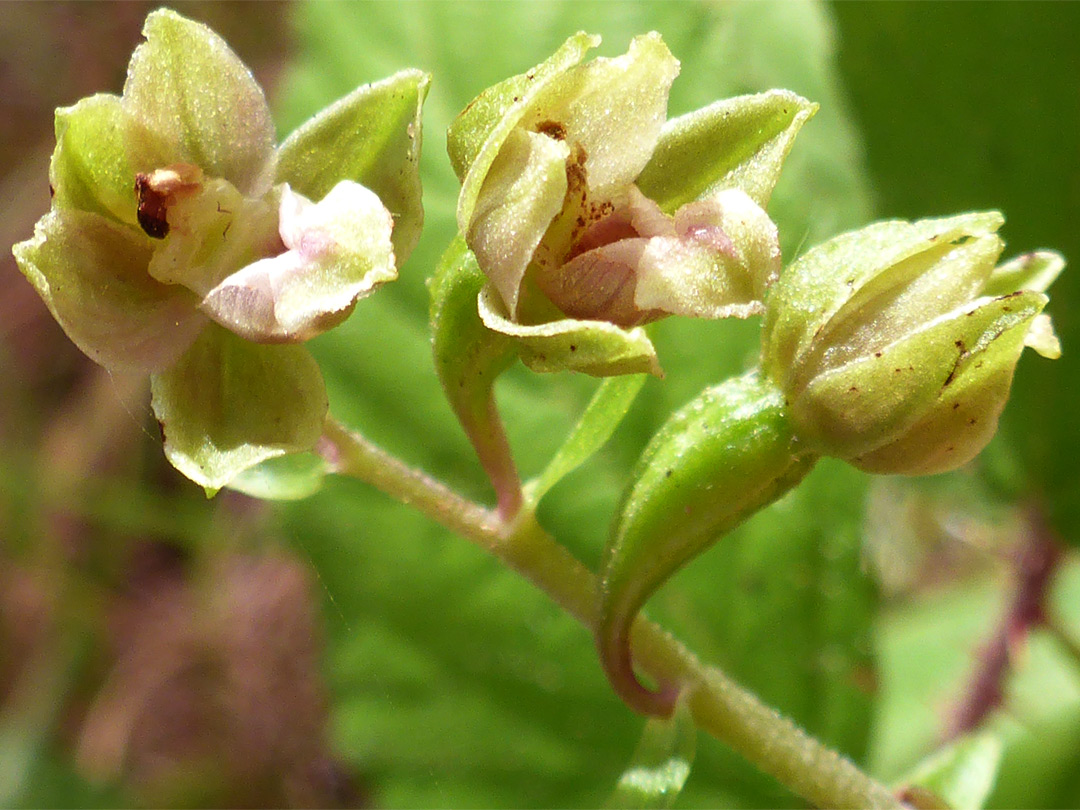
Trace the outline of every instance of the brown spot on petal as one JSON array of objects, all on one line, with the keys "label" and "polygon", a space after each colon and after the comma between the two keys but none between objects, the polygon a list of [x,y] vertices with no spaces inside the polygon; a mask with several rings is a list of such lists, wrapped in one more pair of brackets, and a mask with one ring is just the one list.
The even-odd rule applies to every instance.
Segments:
[{"label": "brown spot on petal", "polygon": [[166,197],[153,190],[148,175],[140,173],[136,175],[135,192],[138,205],[137,216],[139,224],[147,235],[156,239],[163,239],[167,236],[169,229],[166,215],[167,211]]},{"label": "brown spot on petal", "polygon": [[178,197],[201,189],[202,170],[191,164],[179,163],[166,168],[156,170],[149,174],[137,173],[134,188],[137,204],[137,218],[140,226],[148,236],[157,239],[164,239],[169,231],[167,213],[169,206],[175,203]]},{"label": "brown spot on petal", "polygon": [[567,137],[567,132],[566,128],[562,123],[552,120],[545,120],[536,125],[536,131],[557,141],[565,141]]}]

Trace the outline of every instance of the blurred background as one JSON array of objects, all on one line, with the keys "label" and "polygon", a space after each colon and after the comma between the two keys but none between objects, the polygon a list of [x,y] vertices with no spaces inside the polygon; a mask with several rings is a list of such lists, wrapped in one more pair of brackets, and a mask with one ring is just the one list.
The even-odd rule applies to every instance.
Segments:
[{"label": "blurred background", "polygon": [[[333,481],[307,501],[271,506],[226,491],[211,501],[164,462],[144,380],[108,374],[83,357],[60,331],[7,252],[47,209],[53,109],[99,91],[118,93],[144,17],[157,3],[6,3],[0,16],[0,592],[0,806],[598,806],[612,791],[643,725],[609,693],[586,633],[536,591],[470,545],[354,481]],[[425,281],[453,232],[457,184],[445,155],[445,126],[483,88],[540,61],[581,28],[604,35],[603,55],[622,53],[632,35],[658,29],[683,66],[670,100],[673,116],[726,96],[786,86],[822,104],[797,141],[771,206],[788,260],[830,235],[885,216],[911,218],[993,207],[1006,213],[1007,255],[1047,246],[1080,258],[1080,4],[875,4],[795,2],[575,2],[177,3],[177,11],[208,23],[230,43],[267,89],[282,137],[335,97],[408,65],[433,72],[424,130],[425,235],[396,283],[361,303],[347,325],[315,341],[337,417],[473,498],[491,499],[485,481],[439,390],[430,359]],[[676,577],[650,602],[650,611],[695,650],[884,780],[896,780],[950,735],[979,727],[1001,742],[1005,754],[990,807],[1059,807],[1080,805],[1080,601],[1077,394],[1080,390],[1080,278],[1071,267],[1053,289],[1050,308],[1066,353],[1057,363],[1024,356],[999,437],[969,469],[924,480],[872,478],[824,461],[797,491],[749,522]],[[541,520],[584,561],[595,566],[625,474],[658,424],[702,388],[755,362],[758,323],[666,322],[654,328],[667,379],[649,382],[611,444],[546,498]],[[590,396],[595,380],[512,369],[499,386],[500,401],[524,475],[538,473]],[[678,807],[800,807],[802,802],[705,736]]]}]

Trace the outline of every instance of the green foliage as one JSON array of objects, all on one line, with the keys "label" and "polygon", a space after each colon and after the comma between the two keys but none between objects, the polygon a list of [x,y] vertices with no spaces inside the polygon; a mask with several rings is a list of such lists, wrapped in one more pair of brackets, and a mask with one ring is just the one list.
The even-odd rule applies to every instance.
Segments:
[{"label": "green foliage", "polygon": [[[455,234],[458,180],[484,139],[448,160],[441,139],[453,117],[479,90],[544,60],[581,28],[604,35],[603,54],[622,53],[632,36],[657,29],[683,65],[671,96],[671,115],[682,115],[724,97],[786,87],[822,106],[801,132],[770,202],[788,262],[825,238],[868,221],[872,191],[881,215],[915,217],[994,207],[1006,212],[1008,242],[1021,251],[1053,244],[1078,257],[1075,135],[1078,12],[1071,6],[819,5],[815,3],[565,2],[299,4],[291,10],[300,38],[274,105],[283,135],[340,95],[353,95],[287,141],[278,172],[314,200],[334,186],[328,177],[305,187],[311,144],[343,148],[363,128],[359,108],[378,109],[392,126],[365,163],[341,168],[380,189],[398,220],[393,235],[399,260],[408,255],[419,226],[414,177],[401,181],[382,158],[421,161],[426,227],[399,280],[359,305],[349,322],[313,342],[335,415],[471,497],[490,500],[490,485],[439,386],[455,373],[474,373],[466,345],[437,338],[432,364],[426,283]],[[589,635],[514,573],[411,511],[354,482],[329,480],[317,496],[281,508],[279,526],[314,567],[325,596],[334,744],[376,806],[597,806],[621,776],[667,759],[680,767],[692,757],[693,732],[682,726],[672,747],[652,745],[672,727],[651,723],[636,753],[643,723],[618,702],[602,676]],[[861,552],[866,478],[826,458],[787,496],[736,530],[660,589],[646,609],[690,646],[817,736],[884,778],[897,779],[937,747],[941,723],[999,606],[1000,582],[953,587],[884,612]],[[534,479],[542,524],[596,570],[610,519],[641,450],[660,425],[701,391],[757,361],[761,324],[670,319],[649,328],[666,379],[627,377],[598,386],[580,375],[506,372],[496,390],[522,473]],[[1049,308],[1065,343],[1062,363],[1021,361],[1002,437],[993,446],[999,494],[1047,493],[1061,531],[1073,540],[1080,515],[1075,441],[1074,420],[1072,391],[1080,385],[1076,274],[1065,274]],[[1080,795],[1080,690],[1073,665],[1053,639],[1038,634],[1016,664],[1005,715],[991,729],[1005,748],[988,807],[1073,806]],[[95,97],[59,113],[53,175],[59,207],[137,227],[128,189],[128,157],[113,148],[117,99]],[[616,804],[666,805],[679,781],[676,806],[799,807],[802,803],[712,738],[702,737],[690,779],[659,782],[651,796],[616,794]],[[6,727],[0,769],[20,771],[18,806],[117,806],[128,799],[84,782],[44,738],[47,726]],[[126,482],[97,484],[76,508],[108,533],[153,532],[194,548],[209,535],[206,510],[128,487]],[[247,136],[245,116],[171,116],[155,96],[219,79],[197,54],[170,65],[137,93],[191,154],[253,183],[252,162],[196,151],[190,128],[205,123],[224,141]],[[322,486],[323,463],[314,456],[288,456],[250,468],[240,487],[261,497],[303,497]],[[0,525],[22,546],[36,545],[42,527],[23,513],[22,502],[59,496],[36,492],[28,458],[5,449]],[[942,794],[974,772],[978,788],[947,796],[961,806],[977,804],[991,781],[989,751],[976,744],[939,759],[927,775]],[[471,266],[448,288],[447,335],[463,323],[484,334],[472,308],[484,278]],[[1080,576],[1073,565],[1062,573],[1053,606],[1068,626],[1080,626]],[[192,412],[214,422],[213,402],[248,408],[230,398],[224,373],[208,389],[200,377]],[[103,320],[90,318],[80,346],[138,343]],[[33,267],[25,272],[63,322],[72,289],[53,289]],[[809,109],[800,105],[792,122],[782,114],[761,131],[776,150]],[[414,117],[428,86],[417,67],[433,74],[422,157]],[[1017,274],[1050,273],[1058,261],[1044,252],[1036,268],[1014,265]],[[89,272],[76,280],[100,291],[103,309],[111,292]],[[866,178],[854,120],[866,136],[871,178]],[[271,395],[260,429],[284,414]],[[323,400],[314,376],[300,374],[313,399]],[[72,227],[52,242],[76,242],[81,231]],[[45,248],[27,242],[28,267]],[[254,131],[266,135],[266,118],[255,116]],[[930,487],[967,487],[955,477]],[[117,363],[140,356],[113,351]]]},{"label": "green foliage", "polygon": [[990,794],[997,777],[1002,753],[1002,744],[994,735],[984,734],[958,740],[932,755],[918,765],[903,781],[905,785],[928,790],[935,798],[943,801],[946,807],[955,810],[981,810]]},{"label": "green foliage", "polygon": [[643,386],[646,378],[642,375],[630,375],[607,378],[600,385],[572,431],[556,452],[540,476],[530,485],[529,496],[535,502],[541,501],[546,493],[565,476],[583,464],[609,440]]}]

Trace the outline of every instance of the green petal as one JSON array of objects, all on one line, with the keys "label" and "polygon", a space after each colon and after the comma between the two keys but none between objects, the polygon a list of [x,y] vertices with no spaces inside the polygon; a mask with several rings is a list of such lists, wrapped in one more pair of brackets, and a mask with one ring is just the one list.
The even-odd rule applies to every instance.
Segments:
[{"label": "green petal", "polygon": [[671,120],[664,127],[652,158],[636,182],[645,194],[655,200],[669,213],[686,203],[720,189],[741,188],[763,208],[767,205],[784,161],[798,132],[817,110],[818,105],[784,89],[723,100],[691,113]]},{"label": "green petal", "polygon": [[971,460],[985,447],[996,431],[1000,415],[1008,399],[1015,368],[1025,344],[1027,333],[1031,323],[1047,300],[1040,293],[1028,292],[1019,297],[1013,296],[994,300],[989,310],[998,314],[1000,321],[980,337],[981,344],[971,348],[956,365],[948,384],[941,388],[935,400],[918,421],[906,429],[896,440],[852,461],[855,466],[869,472],[884,472],[892,474],[927,475],[955,469]]},{"label": "green petal", "polygon": [[188,162],[200,166],[208,177],[225,178],[248,196],[259,196],[269,187],[272,177],[270,168],[274,155],[275,129],[261,88],[238,57],[219,36],[202,24],[187,19],[166,8],[150,13],[142,30],[147,41],[137,48],[129,65],[122,101],[124,109],[142,128],[143,134],[128,141],[136,171],[147,171],[177,162]]},{"label": "green petal", "polygon": [[[785,270],[769,294],[763,328],[763,368],[785,388],[818,332],[856,292],[869,282],[902,262],[927,252],[936,257],[946,254],[951,243],[996,232],[1004,220],[996,211],[914,222],[884,221],[833,238],[809,251]],[[914,278],[909,272],[904,278]]]},{"label": "green petal", "polygon": [[567,143],[584,147],[590,194],[599,199],[608,199],[620,192],[640,174],[652,155],[667,117],[667,105],[670,88],[680,66],[656,32],[632,39],[627,53],[615,58],[599,58],[571,70],[549,85],[534,103],[521,124],[529,129],[541,129],[552,122],[561,126]]},{"label": "green petal", "polygon": [[323,110],[292,133],[278,149],[277,182],[283,182],[310,199],[321,199],[342,179],[352,180],[374,191],[394,216],[394,250],[399,266],[405,262],[416,244],[423,224],[419,162],[421,151],[421,111],[430,83],[430,74],[410,68],[381,81],[363,86]]},{"label": "green petal", "polygon": [[508,311],[516,314],[520,289],[528,264],[552,220],[562,208],[567,188],[565,165],[568,150],[565,144],[542,135],[522,130],[516,130],[509,134],[484,183],[468,230],[463,231],[480,267],[497,289]]},{"label": "green petal", "polygon": [[488,284],[478,298],[480,316],[485,326],[494,331],[515,338],[522,361],[536,372],[577,371],[600,377],[623,374],[646,373],[663,376],[653,345],[641,327],[625,330],[608,322],[565,319],[537,325],[524,325],[511,322],[492,287]]},{"label": "green petal", "polygon": [[50,180],[54,195],[53,204],[60,209],[70,208],[105,215],[131,225],[137,225],[134,183],[135,174],[128,160],[125,145],[130,123],[117,96],[99,94],[79,101],[75,106],[57,109],[55,117],[56,146],[50,165]]},{"label": "green petal", "polygon": [[[685,206],[677,212],[674,223],[679,237],[657,237],[650,239],[639,266],[634,302],[642,310],[657,309],[667,313],[704,318],[747,317],[764,312],[763,298],[767,287],[779,276],[781,259],[776,226],[764,211],[746,194],[738,189],[727,189]],[[707,235],[715,230],[725,243],[720,246]]]},{"label": "green petal", "polygon": [[987,281],[983,291],[983,295],[994,296],[1004,295],[1023,289],[1045,292],[1061,273],[1065,266],[1065,258],[1055,251],[1041,250],[1023,254],[995,268]]},{"label": "green petal", "polygon": [[99,215],[75,210],[53,211],[36,224],[34,238],[16,245],[13,251],[20,268],[36,289],[67,334],[84,353],[105,367],[153,371],[167,367],[189,346],[206,321],[195,309],[196,299],[184,289],[160,284],[146,273],[151,251],[146,236]]},{"label": "green petal", "polygon": [[255,262],[230,275],[208,293],[199,308],[229,330],[249,340],[266,343],[306,341],[344,321],[358,300],[397,276],[390,236],[393,223],[390,214],[371,190],[348,180],[340,182],[316,205],[286,187],[282,190],[280,232],[287,251]]},{"label": "green petal", "polygon": [[297,346],[263,346],[247,342],[216,326],[210,326],[170,370],[152,377],[152,404],[164,434],[166,455],[175,468],[210,491],[217,491],[243,471],[267,459],[312,448],[321,435],[328,405],[320,368],[305,348]]},{"label": "green petal", "polygon": [[[1027,329],[1047,301],[1041,293],[1027,292],[996,299],[978,299],[963,309],[936,319],[915,333],[874,354],[852,362],[816,377],[801,395],[792,400],[792,417],[801,439],[816,451],[849,460],[863,459],[857,466],[875,471],[916,474],[959,466],[975,455],[989,439],[1003,407]],[[869,455],[881,449],[880,457]]]},{"label": "green petal", "polygon": [[447,147],[451,162],[462,184],[457,213],[459,230],[467,232],[479,194],[491,166],[511,131],[519,124],[541,92],[583,59],[586,52],[599,44],[601,38],[580,32],[568,39],[552,57],[526,73],[515,76],[489,88],[469,104],[447,130]]}]

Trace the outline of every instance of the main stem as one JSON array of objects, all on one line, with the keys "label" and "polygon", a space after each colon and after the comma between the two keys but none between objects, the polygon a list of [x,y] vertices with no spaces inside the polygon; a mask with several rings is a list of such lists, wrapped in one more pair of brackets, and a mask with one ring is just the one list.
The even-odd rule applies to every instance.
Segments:
[{"label": "main stem", "polygon": [[[885,787],[857,768],[851,761],[817,741],[716,668],[707,666],[668,633],[647,619],[639,618],[633,625],[632,638],[638,664],[659,682],[682,683],[689,692],[689,705],[697,725],[738,752],[795,793],[818,806],[832,808],[903,808],[899,800]],[[424,473],[413,468],[331,419],[327,423],[325,437],[334,447],[332,462],[336,472],[365,481],[397,500],[414,507],[447,528],[479,545],[528,579],[591,631],[597,620],[597,580],[593,574],[539,526],[529,509],[523,509],[515,520],[506,524],[490,511],[466,499]]]}]

